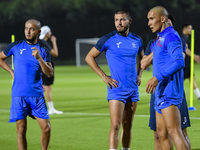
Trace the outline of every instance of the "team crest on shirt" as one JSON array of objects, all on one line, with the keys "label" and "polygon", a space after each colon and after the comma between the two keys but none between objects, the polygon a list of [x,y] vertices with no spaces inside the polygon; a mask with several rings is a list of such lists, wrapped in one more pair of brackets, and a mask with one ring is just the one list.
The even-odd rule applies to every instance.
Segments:
[{"label": "team crest on shirt", "polygon": [[22,54],[24,50],[27,50],[25,49],[20,49],[20,54]]},{"label": "team crest on shirt", "polygon": [[123,42],[120,42],[116,43],[118,48],[119,48],[119,45]]},{"label": "team crest on shirt", "polygon": [[134,42],[132,42],[132,47],[135,48],[136,48],[136,46]]}]

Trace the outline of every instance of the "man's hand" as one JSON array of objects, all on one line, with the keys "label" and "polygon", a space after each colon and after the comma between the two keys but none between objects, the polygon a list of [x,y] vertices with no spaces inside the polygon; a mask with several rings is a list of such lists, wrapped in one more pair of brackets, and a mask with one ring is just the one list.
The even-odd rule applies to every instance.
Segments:
[{"label": "man's hand", "polygon": [[194,54],[194,60],[198,63],[200,63],[200,57],[198,55]]},{"label": "man's hand", "polygon": [[111,90],[113,88],[111,87],[117,88],[119,83],[119,82],[114,79],[113,80],[110,76],[104,75],[103,77],[102,75],[102,80],[108,85]]},{"label": "man's hand", "polygon": [[151,93],[153,90],[153,95],[155,93],[155,89],[158,83],[158,81],[156,77],[151,78],[147,83],[146,86],[146,91],[147,93]]},{"label": "man's hand", "polygon": [[32,53],[32,57],[33,55],[36,59],[40,59],[41,57],[41,56],[38,49],[36,47],[34,47],[30,49],[33,49]]},{"label": "man's hand", "polygon": [[138,75],[137,78],[137,85],[140,86],[141,82],[141,76]]},{"label": "man's hand", "polygon": [[55,42],[56,42],[56,38],[53,34],[51,37],[52,38],[50,38],[52,43]]}]

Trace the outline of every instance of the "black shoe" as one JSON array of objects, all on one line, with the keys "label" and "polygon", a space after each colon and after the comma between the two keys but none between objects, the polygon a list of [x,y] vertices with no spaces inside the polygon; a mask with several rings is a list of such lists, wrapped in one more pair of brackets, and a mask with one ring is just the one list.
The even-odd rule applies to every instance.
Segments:
[{"label": "black shoe", "polygon": [[198,99],[200,102],[200,97]]}]

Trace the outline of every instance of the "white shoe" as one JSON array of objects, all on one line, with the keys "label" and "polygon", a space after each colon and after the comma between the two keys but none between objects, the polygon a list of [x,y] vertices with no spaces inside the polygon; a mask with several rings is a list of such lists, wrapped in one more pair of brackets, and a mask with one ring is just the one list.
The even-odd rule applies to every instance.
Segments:
[{"label": "white shoe", "polygon": [[49,110],[49,115],[54,114],[63,114],[63,111],[59,111],[55,109],[51,110]]}]

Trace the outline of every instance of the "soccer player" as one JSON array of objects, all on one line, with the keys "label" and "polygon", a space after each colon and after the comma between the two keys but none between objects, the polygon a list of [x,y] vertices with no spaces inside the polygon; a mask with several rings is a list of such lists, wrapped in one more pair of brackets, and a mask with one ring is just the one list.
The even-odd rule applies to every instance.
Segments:
[{"label": "soccer player", "polygon": [[[21,41],[17,41],[8,45],[0,54],[0,66],[6,70],[10,73],[13,79],[12,94],[11,106],[10,111],[10,122],[16,122],[17,136],[17,142],[19,150],[27,150],[27,141],[26,137],[27,125],[27,117],[28,115],[33,118],[37,120],[38,124],[39,124],[42,132],[41,135],[41,144],[42,150],[47,150],[50,140],[50,136],[51,130],[49,117],[43,93],[42,80],[42,71],[49,77],[53,75],[53,69],[51,64],[51,60],[49,52],[46,48],[37,43],[37,40],[41,30],[40,31],[41,26],[40,22],[34,19],[29,19],[25,24],[25,31],[24,29],[26,39]],[[14,71],[9,67],[4,60],[10,56],[13,55]]]},{"label": "soccer player", "polygon": [[[143,55],[142,39],[138,36],[130,32],[129,31],[130,25],[132,21],[130,13],[126,10],[118,10],[114,15],[114,19],[116,30],[100,38],[96,45],[90,50],[85,59],[88,64],[102,79],[108,86],[107,95],[107,99],[109,103],[109,107],[111,120],[111,127],[109,135],[109,146],[110,150],[117,150],[118,145],[119,141],[119,131],[122,124],[122,133],[121,137],[122,147],[123,150],[130,150],[131,138],[132,131],[131,133],[132,124],[137,105],[139,98],[138,86],[141,82],[141,78],[142,70],[140,67],[140,61],[142,59]],[[98,65],[95,59],[98,56],[104,51],[107,59],[111,75],[112,76],[106,75],[103,71]],[[138,62],[138,69],[136,69],[136,65]],[[137,55],[139,60],[137,61]]]},{"label": "soccer player", "polygon": [[184,60],[182,52],[182,45],[181,40],[177,32],[172,28],[174,27],[168,25],[168,12],[164,7],[160,6],[156,6],[149,11],[147,16],[148,20],[148,23],[153,33],[157,31],[158,35],[154,45],[153,56],[153,77],[147,82],[146,89],[147,93],[155,92],[155,101],[156,119],[156,123],[157,131],[160,141],[162,150],[163,149],[169,150],[172,149],[171,145],[171,141],[169,140],[168,135],[169,135],[175,145],[177,150],[188,150],[190,146],[188,146],[181,130],[181,123],[180,108],[183,98],[184,91],[183,86],[183,76]]},{"label": "soccer player", "polygon": [[[41,32],[39,38],[38,43],[44,46],[48,49],[50,54],[54,57],[57,57],[58,55],[58,50],[56,41],[56,37],[53,35],[52,34],[51,30],[48,26],[44,26],[41,28]],[[53,105],[51,90],[52,92],[52,85],[54,81],[54,74],[51,78],[47,77],[43,72],[42,76],[44,92],[45,92],[46,100],[48,101],[49,113],[50,114],[63,114],[63,111],[59,111],[54,108],[54,103]],[[51,39],[51,40],[53,47],[53,49],[47,41],[49,40],[47,39]],[[54,69],[54,64],[52,61],[51,63]]]},{"label": "soccer player", "polygon": [[[191,61],[190,59],[191,55],[191,49],[190,51],[191,46],[191,43],[189,37],[191,35],[192,25],[189,23],[184,23],[182,26],[182,37],[186,42],[187,46],[186,53],[185,63],[184,74],[184,79],[187,79],[188,78],[190,82],[190,67],[191,63],[190,65]],[[199,101],[200,99],[200,92],[195,79],[195,75],[193,75],[193,88],[194,92],[198,99]],[[194,54],[194,60],[198,63],[200,63],[200,57],[198,55]]]},{"label": "soccer player", "polygon": [[[190,121],[188,112],[187,103],[185,97],[185,93],[184,96],[180,109],[181,117],[181,126],[183,134],[187,143],[191,150],[191,146],[189,138],[187,134],[187,127],[190,127]],[[154,108],[155,96],[152,92],[151,94],[150,109],[150,116],[149,125],[150,129],[154,131],[155,143],[155,150],[161,150],[160,140],[159,139],[158,135],[156,131],[155,109]],[[148,44],[145,51],[143,59],[141,61],[141,68],[144,70],[149,67],[149,66],[152,62],[153,56],[153,47],[155,43],[156,39],[152,39]],[[174,16],[170,15],[169,14],[168,19],[169,26],[174,26],[175,22]],[[185,55],[186,45],[185,41],[181,38],[184,55]],[[173,147],[172,143],[171,142],[171,147]]]}]

